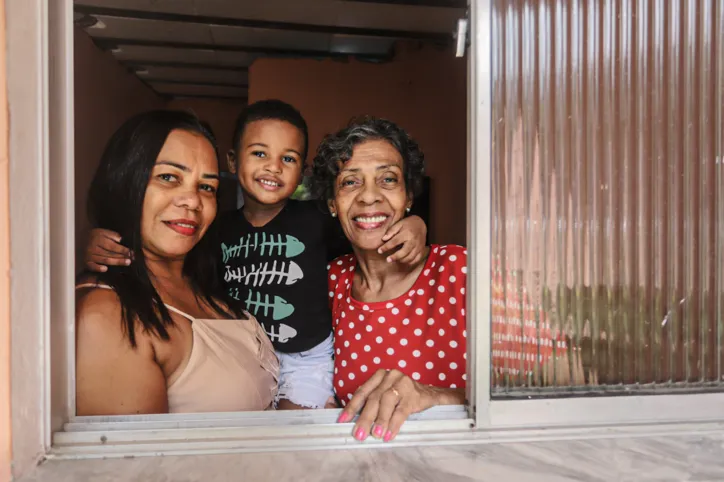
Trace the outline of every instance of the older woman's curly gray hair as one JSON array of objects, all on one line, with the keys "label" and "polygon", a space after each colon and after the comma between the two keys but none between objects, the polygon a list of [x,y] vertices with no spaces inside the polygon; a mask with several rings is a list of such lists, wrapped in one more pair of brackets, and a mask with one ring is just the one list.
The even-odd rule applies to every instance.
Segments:
[{"label": "older woman's curly gray hair", "polygon": [[364,117],[351,120],[347,127],[334,134],[327,135],[318,147],[313,163],[313,169],[312,190],[315,197],[328,201],[334,197],[334,187],[341,166],[351,158],[355,146],[370,140],[383,140],[389,142],[400,154],[403,160],[403,175],[407,192],[413,198],[418,195],[422,187],[424,171],[424,155],[418,144],[406,131],[390,121],[383,119],[371,117]]}]

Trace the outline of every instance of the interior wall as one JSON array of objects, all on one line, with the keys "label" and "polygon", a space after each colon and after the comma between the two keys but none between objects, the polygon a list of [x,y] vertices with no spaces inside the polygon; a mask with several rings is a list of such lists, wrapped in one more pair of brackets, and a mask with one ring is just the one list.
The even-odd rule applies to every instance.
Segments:
[{"label": "interior wall", "polygon": [[86,33],[77,27],[74,34],[75,141],[75,198],[76,240],[76,267],[81,268],[84,248],[90,226],[86,212],[87,192],[105,146],[109,138],[122,123],[135,114],[148,110],[164,108],[166,102],[136,77],[127,71],[114,59],[112,55],[97,48]]},{"label": "interior wall", "polygon": [[310,160],[323,136],[342,127],[354,116],[371,115],[387,118],[399,124],[419,142],[426,156],[426,170],[431,179],[430,233],[432,242],[466,244],[466,158],[467,126],[466,122],[467,68],[465,59],[455,58],[450,49],[442,50],[431,47],[420,48],[417,43],[400,43],[394,61],[380,64],[365,63],[356,61],[342,62],[332,60],[260,59],[253,64],[250,70],[249,102],[270,98],[277,98],[290,103],[299,109],[306,119],[310,130]]},{"label": "interior wall", "polygon": [[10,481],[11,469],[12,450],[11,445],[10,380],[10,233],[8,130],[6,76],[5,3],[0,1],[0,482]]}]

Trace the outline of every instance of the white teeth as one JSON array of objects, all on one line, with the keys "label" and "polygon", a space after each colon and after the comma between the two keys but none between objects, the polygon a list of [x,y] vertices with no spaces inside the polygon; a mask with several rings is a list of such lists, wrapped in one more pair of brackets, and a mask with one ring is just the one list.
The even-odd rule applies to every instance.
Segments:
[{"label": "white teeth", "polygon": [[196,227],[193,225],[182,223],[174,223],[177,225],[183,227],[192,229]]},{"label": "white teeth", "polygon": [[273,181],[268,180],[264,179],[262,179],[258,182],[260,182],[271,187],[278,187],[279,185],[279,184]]},{"label": "white teeth", "polygon": [[375,216],[373,217],[358,217],[354,218],[359,222],[364,223],[379,223],[384,222],[387,218],[387,216]]}]

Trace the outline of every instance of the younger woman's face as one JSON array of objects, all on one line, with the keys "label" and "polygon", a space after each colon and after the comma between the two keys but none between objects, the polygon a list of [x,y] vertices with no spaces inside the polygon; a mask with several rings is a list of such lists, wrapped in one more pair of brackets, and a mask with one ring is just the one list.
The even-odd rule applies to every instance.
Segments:
[{"label": "younger woman's face", "polygon": [[215,217],[217,210],[216,192],[219,184],[218,164],[214,149],[210,142],[202,135],[182,130],[174,130],[169,135],[156,160],[144,198],[141,226],[141,232],[145,254],[152,259],[181,259],[201,240]]},{"label": "younger woman's face", "polygon": [[403,174],[403,158],[394,146],[383,140],[369,140],[355,146],[351,158],[341,166],[335,185],[335,198],[330,203],[330,210],[338,215],[343,231],[354,247],[364,250],[376,250],[383,244],[382,238],[388,228],[404,217],[406,208],[411,207],[411,201],[408,195]]}]

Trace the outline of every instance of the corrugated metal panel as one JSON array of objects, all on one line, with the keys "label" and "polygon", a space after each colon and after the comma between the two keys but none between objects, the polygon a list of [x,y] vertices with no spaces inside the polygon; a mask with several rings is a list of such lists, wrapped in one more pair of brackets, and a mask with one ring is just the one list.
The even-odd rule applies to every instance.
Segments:
[{"label": "corrugated metal panel", "polygon": [[720,389],[724,370],[724,149],[722,143],[724,99],[724,2],[716,0],[495,0],[493,26],[493,263],[493,395],[502,396],[600,391],[630,393],[668,389]]}]

